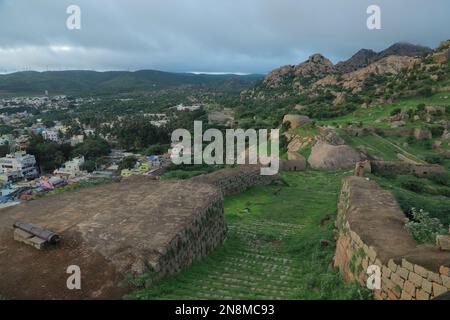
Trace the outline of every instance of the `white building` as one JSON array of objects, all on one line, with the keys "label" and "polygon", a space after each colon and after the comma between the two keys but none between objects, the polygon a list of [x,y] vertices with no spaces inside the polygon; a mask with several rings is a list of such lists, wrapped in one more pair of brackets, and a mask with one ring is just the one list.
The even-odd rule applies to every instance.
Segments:
[{"label": "white building", "polygon": [[47,140],[50,140],[55,142],[59,142],[60,140],[59,132],[55,130],[44,130],[42,133],[43,138]]},{"label": "white building", "polygon": [[2,158],[0,158],[0,170],[3,176],[10,177],[10,176],[18,178],[31,179],[38,177],[38,172],[37,170],[35,157],[24,152],[20,151],[13,154],[9,154]]},{"label": "white building", "polygon": [[194,111],[200,109],[201,107],[197,105],[187,106],[182,105],[184,104],[180,104],[174,107],[177,109],[175,110],[180,111]]},{"label": "white building", "polygon": [[69,141],[71,145],[71,146],[75,146],[79,144],[83,143],[84,139],[84,135],[74,135],[76,136],[72,136]]},{"label": "white building", "polygon": [[54,175],[59,175],[66,176],[72,178],[77,176],[81,174],[83,172],[82,171],[80,167],[84,164],[85,160],[83,156],[80,156],[64,163],[62,167],[54,171]]}]

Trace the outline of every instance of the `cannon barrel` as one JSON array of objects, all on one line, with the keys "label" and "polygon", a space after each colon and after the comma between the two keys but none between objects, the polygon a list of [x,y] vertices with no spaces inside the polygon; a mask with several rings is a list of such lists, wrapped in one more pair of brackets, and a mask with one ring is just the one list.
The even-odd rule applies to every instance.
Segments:
[{"label": "cannon barrel", "polygon": [[17,228],[27,232],[39,238],[47,241],[48,243],[53,244],[58,243],[61,239],[61,237],[57,234],[51,231],[47,230],[35,225],[18,221],[13,224],[14,228]]}]

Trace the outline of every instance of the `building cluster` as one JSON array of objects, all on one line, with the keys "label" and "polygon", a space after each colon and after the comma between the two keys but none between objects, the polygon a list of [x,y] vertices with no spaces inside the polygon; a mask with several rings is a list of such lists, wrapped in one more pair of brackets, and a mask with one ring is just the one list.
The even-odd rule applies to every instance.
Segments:
[{"label": "building cluster", "polygon": [[[76,184],[83,181],[88,181],[98,179],[112,178],[119,175],[123,177],[128,177],[134,175],[153,175],[158,176],[170,162],[170,157],[167,155],[159,155],[145,156],[119,150],[114,150],[104,159],[105,163],[92,172],[84,171],[85,158],[81,156],[72,159],[66,162],[59,168],[53,171],[52,174],[44,174],[40,175],[36,160],[34,155],[27,154],[23,151],[19,151],[0,158],[0,184],[1,188],[0,203],[0,209],[14,205],[24,201],[31,200],[42,194],[63,186]],[[132,157],[136,159],[135,165],[132,168],[119,170],[119,164],[125,157]]]}]

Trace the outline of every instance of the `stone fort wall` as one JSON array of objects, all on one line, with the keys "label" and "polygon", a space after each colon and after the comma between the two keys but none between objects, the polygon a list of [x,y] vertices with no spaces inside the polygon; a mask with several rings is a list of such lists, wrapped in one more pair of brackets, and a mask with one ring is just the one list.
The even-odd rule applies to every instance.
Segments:
[{"label": "stone fort wall", "polygon": [[402,161],[377,161],[373,160],[370,161],[372,173],[377,174],[390,174],[395,175],[410,174],[415,175],[419,177],[426,177],[434,173],[445,173],[445,168],[439,165],[427,164],[417,164],[409,163]]},{"label": "stone fort wall", "polygon": [[207,205],[198,212],[193,222],[183,228],[172,240],[169,244],[161,249],[159,258],[156,264],[151,267],[154,272],[154,276],[147,285],[150,285],[164,276],[176,274],[184,268],[188,266],[193,262],[209,254],[212,250],[223,242],[226,237],[227,229],[224,219],[223,210],[223,196],[229,195],[242,192],[253,186],[260,185],[266,185],[278,178],[278,175],[270,176],[264,176],[260,174],[260,166],[254,165],[244,165],[231,168],[222,169],[211,173],[194,177],[187,181],[201,185],[208,184],[217,188],[218,196],[210,197]]},{"label": "stone fort wall", "polygon": [[441,251],[434,245],[418,245],[404,227],[406,218],[391,193],[380,188],[376,183],[360,177],[348,177],[343,179],[343,185],[338,204],[338,216],[336,221],[337,233],[337,243],[334,264],[340,271],[345,281],[356,281],[365,287],[369,276],[366,271],[371,264],[379,267],[381,271],[381,288],[374,291],[374,298],[380,300],[427,300],[442,295],[450,290],[450,252]]},{"label": "stone fort wall", "polygon": [[253,186],[262,185],[266,185],[279,178],[279,175],[261,175],[259,165],[243,165],[232,168],[228,168],[220,170],[207,174],[194,177],[189,180],[193,181],[211,184],[219,188],[224,196],[242,192]]}]

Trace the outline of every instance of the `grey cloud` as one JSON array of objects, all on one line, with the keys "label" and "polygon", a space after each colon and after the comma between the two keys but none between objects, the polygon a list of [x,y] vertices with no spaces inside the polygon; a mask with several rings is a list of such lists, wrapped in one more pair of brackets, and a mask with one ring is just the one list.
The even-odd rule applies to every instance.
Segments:
[{"label": "grey cloud", "polygon": [[[109,70],[114,69],[157,69],[171,71],[209,71],[262,73],[280,65],[298,63],[313,53],[320,52],[335,61],[347,58],[362,47],[380,50],[395,42],[404,41],[436,47],[439,41],[450,38],[450,3],[446,0],[423,1],[419,0],[235,0],[69,0],[0,0],[0,70],[19,70],[26,67],[39,70],[64,68]],[[382,31],[369,31],[366,27],[366,8],[371,4],[378,4],[382,10]],[[71,31],[65,27],[66,9],[71,4],[80,5],[82,12],[82,29]]]}]

